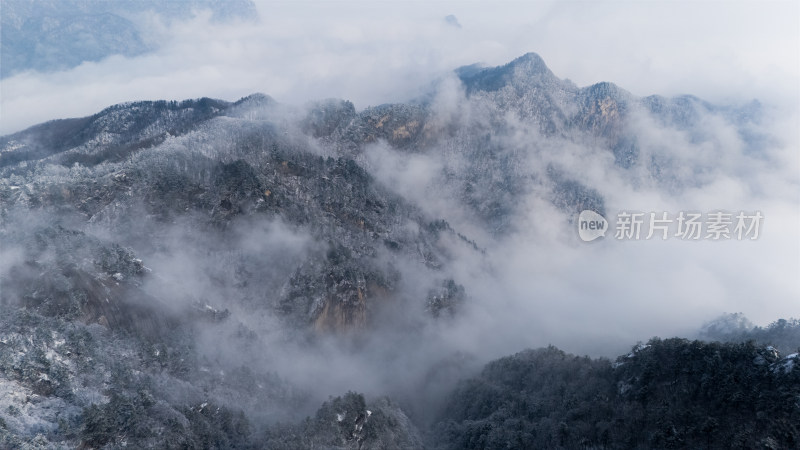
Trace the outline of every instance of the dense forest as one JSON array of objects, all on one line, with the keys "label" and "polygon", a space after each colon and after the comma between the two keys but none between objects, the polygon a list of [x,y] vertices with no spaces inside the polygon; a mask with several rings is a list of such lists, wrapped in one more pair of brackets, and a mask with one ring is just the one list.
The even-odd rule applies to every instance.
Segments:
[{"label": "dense forest", "polygon": [[800,441],[798,425],[800,421],[800,372],[797,368],[797,353],[782,357],[774,348],[757,346],[752,341],[741,343],[723,343],[654,338],[647,343],[635,346],[630,353],[613,362],[569,355],[553,347],[526,351],[489,363],[477,378],[461,382],[433,432],[439,448],[466,449],[526,448],[796,448]]}]

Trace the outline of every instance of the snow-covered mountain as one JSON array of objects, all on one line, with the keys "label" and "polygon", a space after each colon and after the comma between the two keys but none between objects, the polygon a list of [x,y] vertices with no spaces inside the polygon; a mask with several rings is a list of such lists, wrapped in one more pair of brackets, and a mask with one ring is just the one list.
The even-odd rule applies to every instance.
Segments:
[{"label": "snow-covered mountain", "polygon": [[[0,180],[2,256],[0,306],[0,444],[13,447],[23,442],[66,447],[171,446],[205,447],[269,446],[277,448],[414,448],[425,445],[424,430],[434,420],[440,424],[431,445],[459,446],[459,430],[481,414],[465,408],[465,397],[448,398],[457,380],[473,373],[486,356],[455,351],[459,327],[469,327],[467,310],[489,292],[502,292],[504,282],[479,286],[474,280],[488,275],[504,281],[497,254],[520,236],[532,215],[564,228],[583,209],[607,213],[610,190],[603,177],[672,197],[714,182],[721,171],[735,173],[743,163],[723,160],[730,141],[753,160],[763,160],[772,137],[763,131],[764,112],[757,102],[742,106],[716,106],[694,97],[638,97],[608,82],[581,88],[554,75],[537,54],[527,54],[501,67],[467,66],[436,82],[430,94],[409,102],[357,109],[347,100],[327,99],[301,108],[282,104],[260,93],[233,102],[211,99],[117,104],[88,117],[50,121],[0,139]],[[643,386],[650,382],[625,363],[615,376],[608,360],[573,363],[593,376]],[[786,364],[783,372],[760,371],[758,384],[797,395],[798,366]],[[623,432],[615,431],[562,439],[561,446],[624,447]],[[782,425],[741,442],[797,443],[797,429]],[[740,364],[761,348],[725,349],[722,363]],[[332,394],[342,394],[348,385],[373,397],[369,403],[357,392],[328,400],[311,420],[296,424]],[[622,418],[626,402],[647,402],[645,389],[636,397],[602,403]],[[711,427],[703,437],[720,444],[729,426]],[[667,353],[706,344],[668,342]],[[552,350],[536,364],[572,358]],[[459,412],[445,418],[434,409],[445,404]],[[796,418],[798,406],[785,403],[781,414]],[[701,442],[688,431],[681,431],[686,446]],[[712,418],[723,425],[737,419],[734,413]],[[705,383],[700,368],[685,383]]]}]

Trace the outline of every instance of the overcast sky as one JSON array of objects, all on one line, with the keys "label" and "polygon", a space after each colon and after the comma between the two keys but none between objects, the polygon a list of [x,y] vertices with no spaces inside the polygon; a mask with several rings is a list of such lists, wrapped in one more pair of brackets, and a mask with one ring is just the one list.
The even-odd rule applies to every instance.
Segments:
[{"label": "overcast sky", "polygon": [[[161,43],[157,51],[131,58],[116,56],[57,73],[24,73],[2,80],[0,133],[7,134],[49,119],[88,115],[117,102],[150,99],[181,99],[205,96],[234,100],[254,92],[263,92],[283,102],[299,104],[316,98],[338,97],[352,100],[359,109],[380,103],[406,100],[427,88],[432,80],[457,66],[479,62],[498,66],[530,51],[539,53],[557,76],[570,79],[580,86],[610,80],[638,95],[690,93],[717,102],[746,101],[754,98],[796,109],[798,102],[800,10],[797,2],[411,2],[328,2],[258,2],[259,20],[254,23],[209,23],[208,14],[199,13],[192,21],[163,24],[157,16],[145,15],[139,20],[148,37]],[[445,21],[447,15],[454,15],[457,20]]]}]

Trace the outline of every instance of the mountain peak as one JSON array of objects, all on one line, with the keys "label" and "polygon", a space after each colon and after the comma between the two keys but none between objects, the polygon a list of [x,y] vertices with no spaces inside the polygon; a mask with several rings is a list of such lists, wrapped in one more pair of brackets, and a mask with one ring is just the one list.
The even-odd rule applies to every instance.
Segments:
[{"label": "mountain peak", "polygon": [[633,94],[611,82],[599,82],[582,89],[589,95],[590,98],[596,99],[600,99],[608,97],[618,100],[630,100],[634,98]]},{"label": "mountain peak", "polygon": [[539,55],[533,52],[529,52],[502,66],[486,68],[476,64],[458,68],[455,72],[466,86],[468,94],[475,91],[496,91],[510,84],[516,84],[522,79],[538,79],[542,80],[556,78]]},{"label": "mountain peak", "polygon": [[260,92],[257,92],[244,97],[243,97],[234,103],[236,106],[244,104],[269,105],[276,103],[274,99],[268,95]]},{"label": "mountain peak", "polygon": [[510,62],[508,65],[517,68],[525,69],[530,72],[537,73],[543,73],[550,72],[549,69],[541,56],[534,52],[529,52]]}]

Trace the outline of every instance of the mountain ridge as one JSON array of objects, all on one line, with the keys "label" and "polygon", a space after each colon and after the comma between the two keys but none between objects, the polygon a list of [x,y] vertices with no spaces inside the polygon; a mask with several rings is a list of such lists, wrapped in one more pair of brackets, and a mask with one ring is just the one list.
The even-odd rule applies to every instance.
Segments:
[{"label": "mountain ridge", "polygon": [[[534,219],[574,230],[573,217],[586,208],[606,215],[614,198],[592,171],[604,168],[632,187],[644,185],[665,196],[709,183],[701,177],[728,143],[699,125],[697,118],[712,119],[757,151],[765,141],[754,138],[760,106],[717,107],[693,97],[639,98],[608,82],[580,88],[555,76],[538,55],[530,53],[496,68],[461,67],[456,95],[438,97],[438,84],[427,101],[378,105],[359,110],[348,100],[328,99],[295,108],[258,92],[232,102],[212,99],[135,102],[113,105],[89,117],[52,121],[0,138],[0,235],[3,257],[0,273],[0,394],[0,446],[17,447],[30,440],[44,446],[100,448],[134,446],[329,448],[455,448],[492,445],[613,448],[721,445],[730,442],[777,447],[796,444],[798,363],[766,346],[792,351],[797,323],[783,321],[780,330],[735,330],[709,338],[736,341],[755,334],[759,344],[711,344],[681,340],[652,340],[615,360],[580,358],[550,347],[500,359],[476,341],[478,324],[464,323],[465,318],[490,318],[513,306],[504,256],[512,246],[543,253],[560,248],[544,241],[517,241]],[[648,132],[655,130],[703,151],[674,155]],[[680,414],[696,395],[709,401],[688,419]],[[757,405],[744,428],[735,428],[748,404]],[[737,390],[731,374],[750,377],[746,389]],[[581,243],[567,233],[554,237],[567,247]],[[656,406],[665,402],[678,406],[668,417]],[[729,405],[724,396],[752,399]],[[670,389],[672,375],[681,380],[680,389]]]}]

